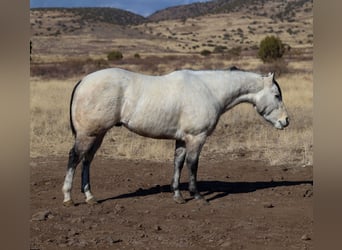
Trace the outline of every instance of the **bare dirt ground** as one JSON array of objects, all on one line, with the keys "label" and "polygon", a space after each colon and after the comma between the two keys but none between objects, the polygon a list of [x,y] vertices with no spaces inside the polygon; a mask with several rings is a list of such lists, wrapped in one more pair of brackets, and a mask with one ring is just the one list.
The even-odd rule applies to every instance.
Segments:
[{"label": "bare dirt ground", "polygon": [[91,171],[92,189],[100,204],[93,206],[85,204],[83,194],[80,193],[80,168],[77,169],[73,191],[75,207],[63,207],[61,189],[66,168],[67,158],[32,158],[30,163],[31,173],[31,215],[30,228],[31,238],[30,249],[94,249],[254,249],[313,249],[313,166],[301,167],[294,167],[290,165],[278,166],[269,166],[262,162],[241,159],[230,161],[222,155],[211,159],[201,159],[198,176],[200,190],[210,204],[206,205],[191,198],[186,190],[187,178],[187,170],[183,169],[182,184],[183,193],[188,202],[181,205],[173,201],[169,186],[172,175],[172,162],[157,162],[109,159],[98,157],[94,160]]}]

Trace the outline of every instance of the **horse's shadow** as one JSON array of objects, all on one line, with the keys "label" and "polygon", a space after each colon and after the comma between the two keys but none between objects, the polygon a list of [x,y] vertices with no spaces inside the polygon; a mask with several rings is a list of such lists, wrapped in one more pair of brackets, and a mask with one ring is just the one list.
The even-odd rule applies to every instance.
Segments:
[{"label": "horse's shadow", "polygon": [[[267,182],[263,181],[251,182],[234,182],[212,181],[198,181],[198,188],[202,195],[206,196],[217,193],[215,196],[206,199],[209,201],[217,199],[222,198],[230,194],[246,193],[253,192],[260,189],[264,189],[283,186],[294,186],[304,184],[308,184],[313,185],[313,180],[306,180],[302,181],[271,181]],[[171,191],[170,185],[157,185],[147,189],[139,189],[133,192],[99,200],[98,202],[101,203],[111,200],[138,197],[153,195],[161,193],[170,193]],[[180,190],[187,190],[187,183],[180,183]]]}]

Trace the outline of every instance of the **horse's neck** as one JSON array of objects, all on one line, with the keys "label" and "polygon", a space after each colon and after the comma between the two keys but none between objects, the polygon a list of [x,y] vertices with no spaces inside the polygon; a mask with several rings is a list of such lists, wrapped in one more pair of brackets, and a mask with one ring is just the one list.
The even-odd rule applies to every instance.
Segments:
[{"label": "horse's neck", "polygon": [[224,112],[230,109],[236,105],[240,103],[247,102],[253,104],[255,99],[255,94],[263,88],[263,84],[260,76],[254,73],[244,72],[227,72],[226,75],[218,83],[220,86],[221,91],[217,93],[218,96],[221,101]]}]

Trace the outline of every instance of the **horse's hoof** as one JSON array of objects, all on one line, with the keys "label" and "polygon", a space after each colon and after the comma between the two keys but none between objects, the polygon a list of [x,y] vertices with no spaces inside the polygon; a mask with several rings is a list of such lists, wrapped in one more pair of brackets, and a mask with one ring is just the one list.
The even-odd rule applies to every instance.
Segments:
[{"label": "horse's hoof", "polygon": [[203,204],[204,205],[208,205],[210,204],[209,201],[208,201],[204,198],[205,197],[201,195],[197,193],[197,194],[194,195],[194,199],[199,203]]},{"label": "horse's hoof", "polygon": [[186,202],[182,196],[174,196],[173,199],[176,203],[181,204],[187,203]]},{"label": "horse's hoof", "polygon": [[98,204],[97,200],[95,198],[91,198],[88,200],[86,200],[86,203],[89,205],[94,205]]},{"label": "horse's hoof", "polygon": [[64,206],[69,207],[74,206],[74,202],[71,200],[67,200],[69,201],[64,201],[63,204]]},{"label": "horse's hoof", "polygon": [[197,203],[204,205],[210,205],[210,202],[204,198],[203,197],[198,199],[197,198]]}]

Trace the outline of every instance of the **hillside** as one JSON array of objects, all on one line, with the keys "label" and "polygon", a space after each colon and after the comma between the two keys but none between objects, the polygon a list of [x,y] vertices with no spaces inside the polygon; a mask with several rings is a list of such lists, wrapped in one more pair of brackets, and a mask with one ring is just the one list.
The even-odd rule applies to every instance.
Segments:
[{"label": "hillside", "polygon": [[251,15],[268,17],[282,21],[286,19],[290,20],[302,15],[303,13],[312,13],[313,4],[313,0],[294,0],[290,1],[284,0],[216,0],[208,2],[191,4],[173,7],[158,11],[147,18],[151,21],[155,21],[179,19],[192,18],[210,14],[233,13],[237,13],[237,12]]},{"label": "hillside", "polygon": [[[100,68],[115,66],[146,72],[160,73],[167,72],[176,68],[222,68],[237,62],[242,62],[241,58],[248,58],[248,63],[240,66],[253,70],[257,68],[261,61],[256,56],[260,41],[267,35],[276,35],[292,49],[285,56],[288,61],[304,60],[308,62],[312,60],[313,42],[313,24],[312,1],[303,0],[299,1],[259,1],[251,0],[243,1],[235,0],[227,1],[220,0],[216,1],[171,8],[161,11],[147,18],[121,10],[106,8],[62,9],[31,9],[30,13],[32,52],[31,71],[32,75],[42,75],[58,77],[62,75],[83,74]],[[118,50],[124,54],[123,60],[111,62],[107,61],[107,54],[113,50]],[[174,13],[166,20],[152,21],[163,13]],[[210,57],[200,56],[204,49],[212,53]],[[310,64],[304,67],[296,65],[295,67],[310,71]],[[206,13],[196,17],[190,17],[195,13]],[[208,3],[212,8],[203,9]],[[197,12],[192,10],[197,8]],[[178,19],[180,15],[184,17]]]},{"label": "hillside", "polygon": [[114,8],[37,8],[29,10],[32,13],[39,13],[54,12],[58,12],[64,15],[73,15],[79,17],[79,22],[84,24],[86,22],[100,22],[112,24],[123,25],[131,25],[140,24],[146,21],[144,17],[133,13],[128,11],[123,10]]}]

